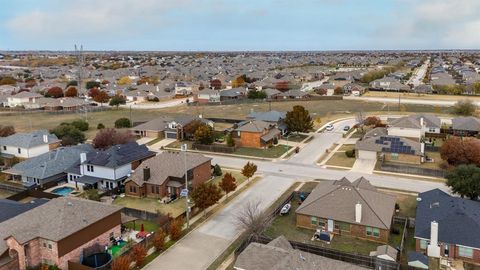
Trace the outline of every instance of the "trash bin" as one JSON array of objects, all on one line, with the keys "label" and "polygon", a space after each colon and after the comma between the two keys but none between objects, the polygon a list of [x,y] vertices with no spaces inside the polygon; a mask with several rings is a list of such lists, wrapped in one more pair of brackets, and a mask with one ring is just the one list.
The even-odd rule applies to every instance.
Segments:
[{"label": "trash bin", "polygon": [[295,149],[295,153],[299,153],[299,149],[300,151],[299,147],[296,147]]}]

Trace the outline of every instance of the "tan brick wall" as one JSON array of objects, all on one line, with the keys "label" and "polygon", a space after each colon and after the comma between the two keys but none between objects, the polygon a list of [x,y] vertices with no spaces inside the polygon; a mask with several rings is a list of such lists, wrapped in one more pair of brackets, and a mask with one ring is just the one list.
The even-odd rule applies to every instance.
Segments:
[{"label": "tan brick wall", "polygon": [[6,245],[10,248],[9,249],[13,250],[17,252],[18,260],[19,263],[18,264],[20,270],[25,270],[27,266],[25,262],[26,260],[26,256],[24,251],[24,247],[17,242],[13,237],[10,237],[5,240],[6,241]]},{"label": "tan brick wall", "polygon": [[262,148],[261,140],[260,139],[263,134],[261,133],[246,132],[242,131],[240,135],[240,145],[243,147],[258,148]]}]

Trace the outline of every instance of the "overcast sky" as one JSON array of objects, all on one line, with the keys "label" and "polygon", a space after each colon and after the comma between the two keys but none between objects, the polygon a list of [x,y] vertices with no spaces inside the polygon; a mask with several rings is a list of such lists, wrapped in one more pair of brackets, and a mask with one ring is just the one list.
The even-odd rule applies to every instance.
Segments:
[{"label": "overcast sky", "polygon": [[71,50],[75,44],[83,44],[86,50],[207,50],[211,51],[240,50],[338,50],[387,49],[480,49],[480,0],[40,0],[0,0],[0,50]]}]

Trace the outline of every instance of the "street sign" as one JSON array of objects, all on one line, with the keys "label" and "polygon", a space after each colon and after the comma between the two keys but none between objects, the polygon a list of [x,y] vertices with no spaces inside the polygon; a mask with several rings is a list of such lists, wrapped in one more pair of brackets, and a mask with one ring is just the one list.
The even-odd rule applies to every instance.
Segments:
[{"label": "street sign", "polygon": [[188,190],[186,189],[182,189],[180,193],[181,198],[182,197],[186,197],[188,194]]},{"label": "street sign", "polygon": [[183,152],[187,151],[187,144],[182,144],[181,147],[181,151]]}]

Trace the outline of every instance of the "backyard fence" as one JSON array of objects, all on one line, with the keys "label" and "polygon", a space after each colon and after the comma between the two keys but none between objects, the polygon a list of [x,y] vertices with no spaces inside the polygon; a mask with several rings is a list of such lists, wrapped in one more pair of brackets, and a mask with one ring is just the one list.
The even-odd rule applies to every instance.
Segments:
[{"label": "backyard fence", "polygon": [[259,103],[282,102],[300,102],[304,101],[323,100],[342,100],[344,96],[312,96],[312,97],[297,99],[293,98],[281,99],[250,99],[246,98],[225,100],[218,102],[211,102],[205,103],[195,102],[186,103],[190,106],[208,106],[225,105],[246,104]]},{"label": "backyard fence", "polygon": [[234,145],[233,147],[222,145],[213,144],[211,145],[197,144],[195,143],[191,145],[194,150],[205,151],[213,152],[228,153],[234,153],[236,149],[236,148]]},{"label": "backyard fence", "polygon": [[444,171],[432,169],[422,168],[412,166],[404,165],[400,165],[388,163],[381,163],[380,168],[384,171],[399,173],[410,174],[429,176],[441,178],[443,178],[446,176],[446,172]]},{"label": "backyard fence", "polygon": [[57,198],[62,196],[56,194],[45,192],[39,189],[27,189],[6,198],[7,199],[15,201],[20,201],[26,198],[30,197],[37,198],[52,199]]},{"label": "backyard fence", "polygon": [[25,191],[26,189],[25,187],[18,185],[11,184],[2,182],[0,182],[0,190],[3,190],[9,192],[17,193]]}]

